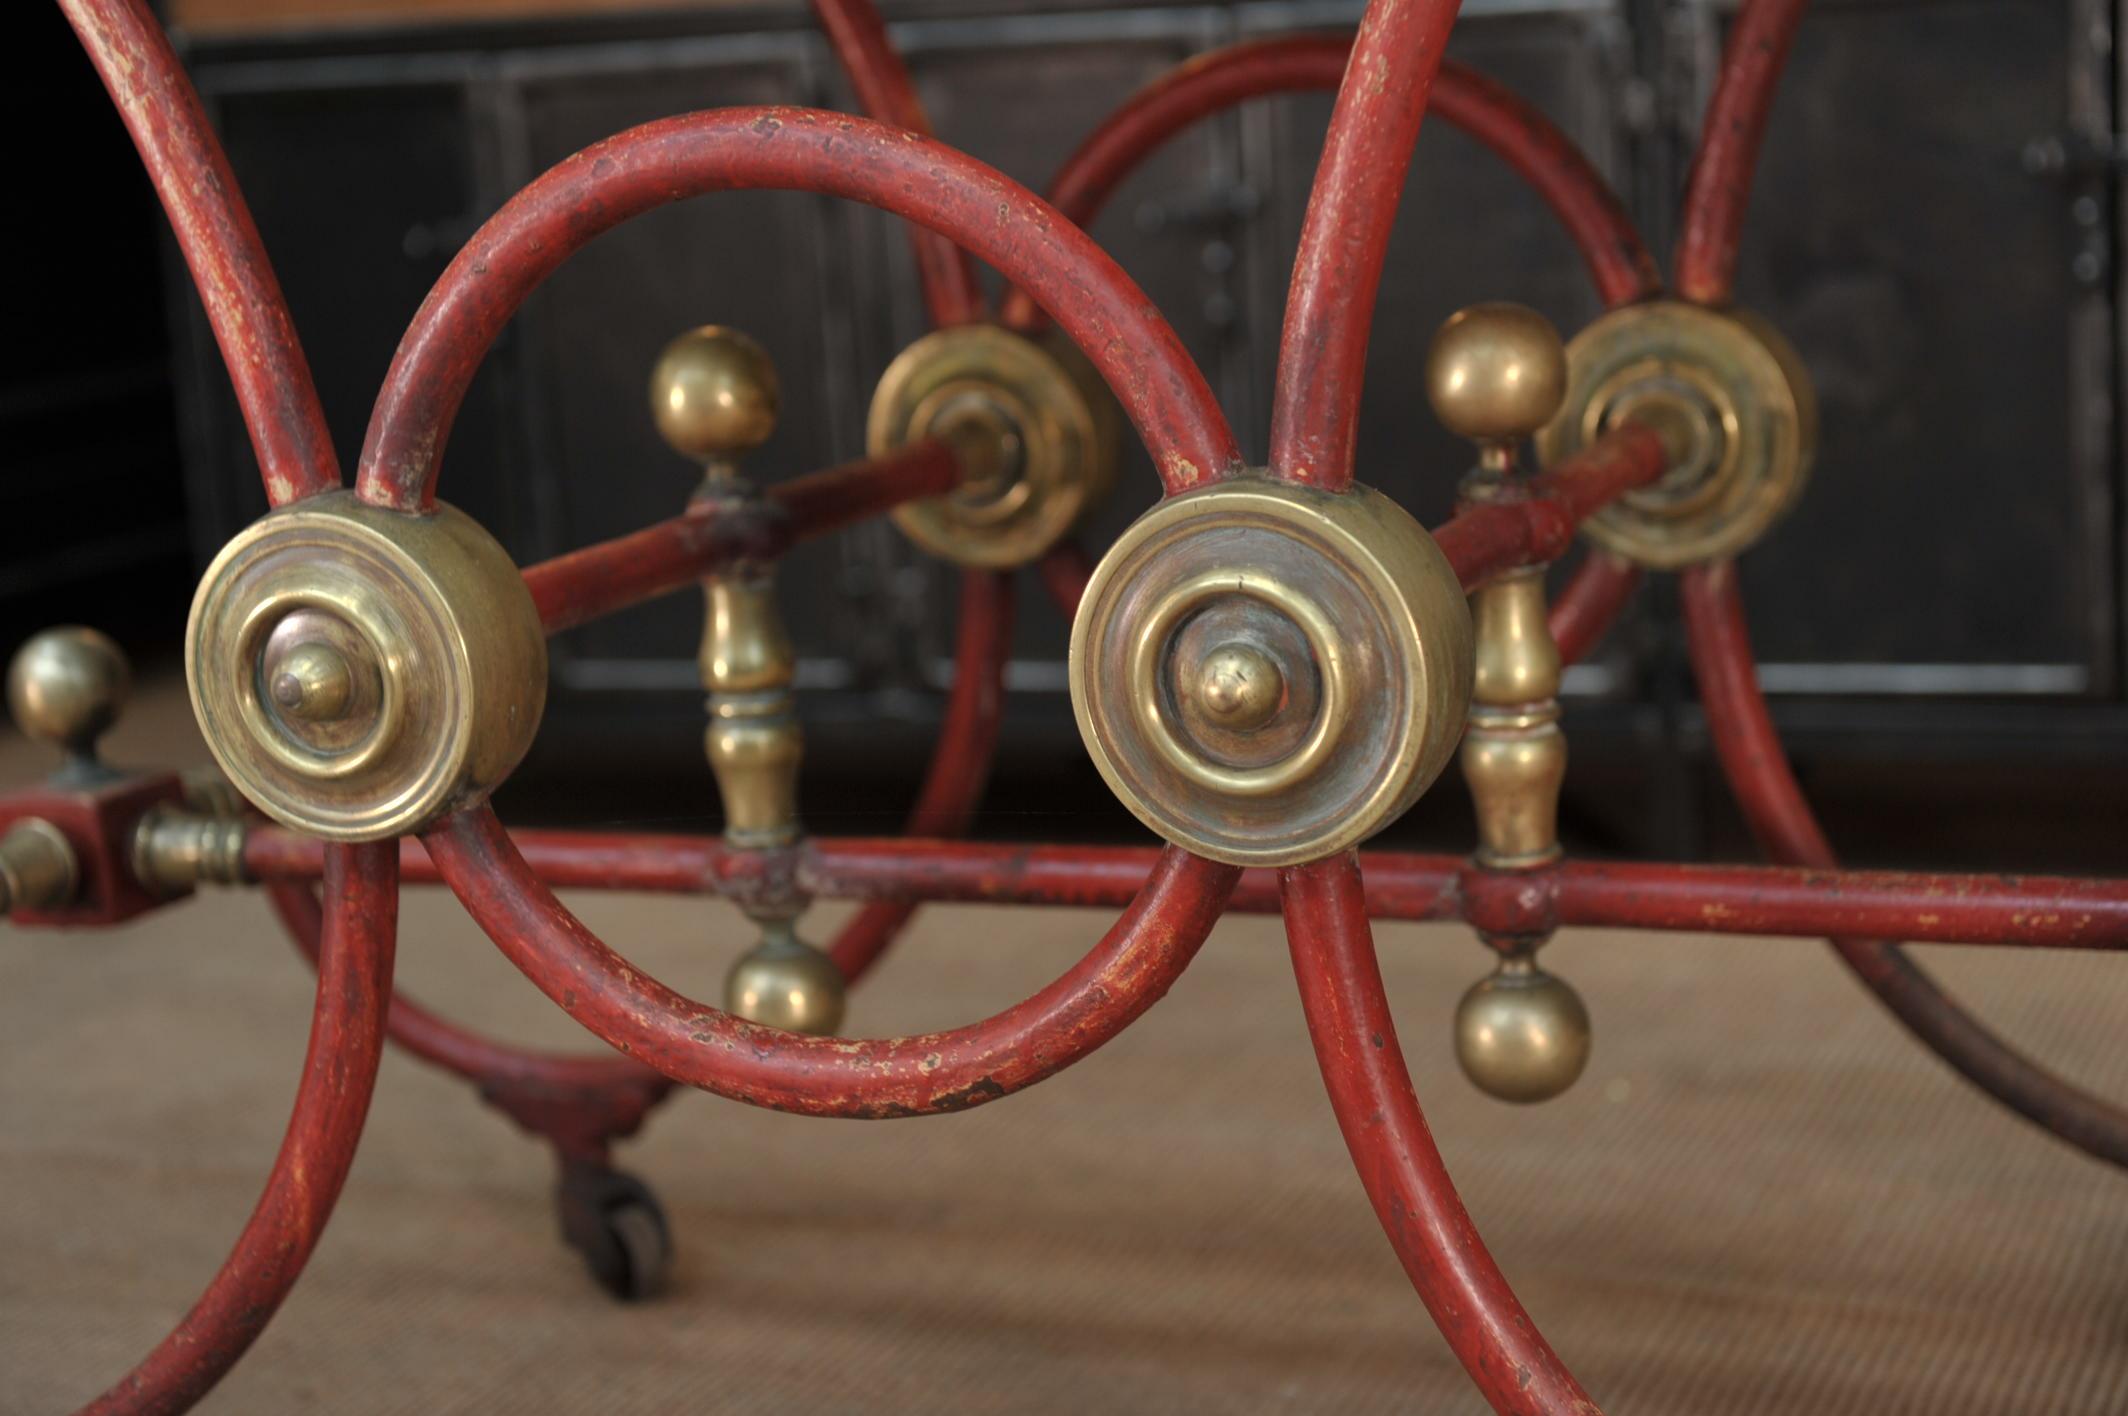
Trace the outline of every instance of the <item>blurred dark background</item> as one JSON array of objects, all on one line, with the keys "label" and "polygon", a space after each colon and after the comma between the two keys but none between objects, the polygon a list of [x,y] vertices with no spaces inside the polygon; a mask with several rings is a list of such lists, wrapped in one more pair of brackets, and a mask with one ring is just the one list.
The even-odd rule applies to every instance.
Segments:
[{"label": "blurred dark background", "polygon": [[[1813,371],[1823,409],[1822,451],[1804,505],[1746,561],[1753,627],[1778,720],[1836,841],[1863,863],[2119,871],[2128,751],[2122,676],[2118,85],[2111,4],[2090,0],[1851,0],[1814,8],[1776,108],[1745,247],[1741,297],[1784,327]],[[623,6],[552,0],[183,0],[168,12],[276,263],[348,466],[397,336],[452,253],[509,193],[557,159],[624,126],[688,109],[765,102],[855,107],[800,0]],[[0,615],[10,645],[44,623],[86,620],[119,634],[151,672],[173,673],[194,575],[228,535],[264,509],[252,455],[211,340],[130,146],[54,7],[35,3],[14,17],[4,103],[18,157],[0,413],[6,449]],[[673,514],[693,479],[651,430],[643,390],[655,351],[682,327],[717,320],[759,336],[783,370],[785,421],[751,467],[770,480],[859,455],[871,383],[922,322],[904,243],[878,213],[799,195],[737,193],[662,210],[599,241],[541,290],[489,359],[452,437],[442,488],[528,562]],[[1189,54],[1257,33],[1351,27],[1360,0],[1138,5],[1119,0],[890,0],[886,7],[941,136],[1038,189],[1085,133],[1129,92]],[[1205,124],[1146,165],[1094,230],[1174,321],[1254,454],[1260,456],[1285,284],[1329,96],[1269,101]],[[806,816],[820,832],[895,831],[932,742],[950,664],[954,579],[880,523],[799,552],[783,579],[809,729]],[[1536,304],[1570,334],[1596,312],[1580,262],[1537,201],[1485,152],[1437,120],[1423,133],[1375,322],[1360,476],[1437,520],[1469,455],[1431,422],[1417,378],[1425,340],[1454,307],[1491,297]],[[1451,52],[1536,101],[1612,176],[1661,253],[1729,12],[1690,0],[1469,0]],[[501,804],[515,818],[709,829],[716,824],[693,661],[700,605],[687,594],[577,632],[558,644],[546,730]],[[1709,759],[1669,585],[1655,579],[1597,658],[1570,676],[1567,836],[1576,851],[1697,858],[1748,850]],[[1064,695],[1065,623],[1029,577],[1022,599],[1006,735],[981,830],[1015,838],[1137,835],[1085,762]],[[1453,850],[1468,844],[1468,805],[1451,779],[1394,836]],[[1090,534],[1097,546],[1150,502],[1155,480],[1140,454]]]}]

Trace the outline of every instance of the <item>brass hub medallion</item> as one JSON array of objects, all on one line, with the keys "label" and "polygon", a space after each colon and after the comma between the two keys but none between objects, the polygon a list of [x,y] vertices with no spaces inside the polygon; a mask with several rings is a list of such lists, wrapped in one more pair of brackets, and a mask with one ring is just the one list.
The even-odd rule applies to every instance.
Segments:
[{"label": "brass hub medallion", "polygon": [[1356,845],[1403,812],[1438,775],[1459,739],[1471,692],[1472,640],[1467,603],[1450,565],[1423,529],[1392,501],[1362,487],[1342,495],[1254,477],[1209,486],[1161,503],[1122,535],[1093,574],[1073,628],[1069,676],[1075,715],[1095,763],[1119,798],[1157,834],[1202,855],[1239,865],[1282,865],[1314,860]]},{"label": "brass hub medallion", "polygon": [[545,638],[524,581],[507,555],[477,523],[447,506],[417,517],[375,508],[342,491],[271,512],[232,540],[203,577],[188,623],[186,665],[194,710],[215,759],[242,795],[293,829],[337,841],[377,840],[417,831],[445,813],[479,801],[509,773],[528,748],[545,704]]},{"label": "brass hub medallion", "polygon": [[1668,570],[1736,556],[1753,544],[1795,504],[1807,480],[1817,435],[1813,388],[1797,354],[1775,330],[1746,311],[1718,311],[1679,301],[1656,301],[1617,309],[1584,328],[1568,345],[1569,384],[1561,412],[1537,435],[1540,454],[1546,464],[1557,463],[1627,419],[1639,420],[1662,436],[1671,463],[1663,480],[1625,496],[1585,521],[1584,529],[1595,543],[1645,567]]},{"label": "brass hub medallion", "polygon": [[1113,482],[1117,440],[1115,420],[1105,410],[1105,389],[1090,388],[1075,371],[1076,362],[1022,336],[994,326],[967,325],[934,332],[913,344],[891,363],[874,394],[868,425],[868,452],[875,458],[929,437],[952,445],[964,468],[964,484],[951,495],[905,504],[892,514],[901,530],[925,550],[963,565],[1000,570],[1028,563],[1049,549],[1095,505]]}]

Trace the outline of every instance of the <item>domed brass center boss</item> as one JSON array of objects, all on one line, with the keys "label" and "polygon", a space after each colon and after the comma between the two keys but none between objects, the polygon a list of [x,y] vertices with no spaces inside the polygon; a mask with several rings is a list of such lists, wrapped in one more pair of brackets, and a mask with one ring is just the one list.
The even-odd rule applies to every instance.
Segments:
[{"label": "domed brass center boss", "polygon": [[274,511],[232,540],[203,577],[187,630],[187,674],[195,712],[216,761],[242,794],[280,822],[310,834],[346,841],[384,839],[421,829],[444,813],[476,802],[504,778],[528,747],[543,710],[546,669],[544,635],[523,580],[501,547],[467,516],[445,506],[420,517],[385,511],[338,492]]},{"label": "domed brass center boss", "polygon": [[1460,734],[1471,688],[1471,628],[1465,599],[1449,564],[1418,524],[1387,499],[1362,487],[1341,495],[1250,476],[1165,500],[1120,536],[1091,578],[1074,625],[1070,669],[1074,712],[1095,764],[1122,801],[1159,835],[1200,854],[1239,865],[1283,865],[1321,858],[1358,843],[1406,809],[1442,769]]}]

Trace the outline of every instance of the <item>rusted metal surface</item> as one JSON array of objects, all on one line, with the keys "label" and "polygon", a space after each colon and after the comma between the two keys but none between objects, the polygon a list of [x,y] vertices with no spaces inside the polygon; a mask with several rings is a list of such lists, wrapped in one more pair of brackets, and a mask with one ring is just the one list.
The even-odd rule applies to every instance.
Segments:
[{"label": "rusted metal surface", "polygon": [[475,234],[434,287],[402,340],[374,409],[357,480],[363,498],[410,511],[430,503],[447,437],[472,376],[503,326],[535,287],[594,236],[655,207],[710,191],[765,188],[807,190],[875,205],[949,235],[1035,296],[1094,363],[1139,431],[1168,490],[1181,490],[1238,469],[1241,458],[1224,415],[1169,324],[1109,256],[1044,203],[997,172],[953,150],[867,120],[790,108],[739,108],[687,115],[633,128],[566,159],[518,193]]},{"label": "rusted metal surface", "polygon": [[1726,304],[1731,296],[1743,226],[1760,149],[1776,91],[1808,0],[1745,0],[1733,21],[1717,84],[1702,123],[1701,138],[1687,182],[1673,267],[1674,287],[1682,298],[1704,304]]},{"label": "rusted metal surface", "polygon": [[[970,569],[963,573],[955,677],[924,783],[904,830],[910,837],[954,837],[966,831],[991,770],[1002,716],[1004,666],[1009,655],[1013,616],[1013,580],[1008,573]],[[827,950],[847,981],[855,982],[876,960],[915,914],[915,900],[870,902],[839,930]]]},{"label": "rusted metal surface", "polygon": [[1345,81],[1341,84],[1308,205],[1288,296],[1273,398],[1269,464],[1276,476],[1336,491],[1352,483],[1358,408],[1375,299],[1406,171],[1432,84],[1461,0],[1373,0],[1360,23]]},{"label": "rusted metal surface", "polygon": [[[1734,566],[1722,563],[1685,572],[1681,586],[1693,662],[1714,743],[1728,781],[1765,854],[1784,863],[1824,868],[1835,864],[1834,854],[1797,782],[1759,690]],[[2088,1095],[2016,1052],[1956,1004],[1894,944],[1838,936],[1831,943],[1842,959],[1904,1026],[1966,1078],[2011,1109],[2068,1142],[2115,1164],[2128,1165],[2128,1111]]]},{"label": "rusted metal surface", "polygon": [[[865,113],[876,120],[928,137],[933,130],[902,59],[887,35],[884,22],[872,0],[813,0],[814,12]],[[972,265],[965,253],[944,236],[912,223],[909,232],[919,280],[933,325],[944,328],[981,319],[985,302]]]},{"label": "rusted metal surface", "polygon": [[191,84],[160,25],[140,0],[61,0],[62,7],[120,113],[179,242],[228,370],[258,459],[268,499],[275,506],[337,488],[341,475],[310,371],[273,270],[232,172]]},{"label": "rusted metal surface", "polygon": [[1517,484],[1514,496],[1465,507],[1432,534],[1468,590],[1504,571],[1557,559],[1570,545],[1576,526],[1592,512],[1634,488],[1657,481],[1666,466],[1661,437],[1637,423],[1627,422],[1541,475]]},{"label": "rusted metal surface", "polygon": [[876,1119],[965,1110],[1039,1082],[1104,1044],[1159,1000],[1192,959],[1227,901],[1238,872],[1169,849],[1130,909],[1079,963],[1034,996],[981,1023],[944,1032],[881,1040],[808,1037],[755,1026],[678,995],[629,965],[589,932],[538,880],[485,808],[451,819],[426,839],[446,881],[504,954],[568,1013],[612,1046],[689,1085],[769,1108],[815,1115]]},{"label": "rusted metal surface", "polygon": [[84,1416],[142,1416],[185,1411],[211,1389],[263,1331],[299,1276],[329,1218],[352,1161],[373,1090],[383,1040],[396,937],[398,856],[388,845],[328,848],[324,886],[333,906],[323,925],[316,1009],[292,1117],[260,1200],[222,1269],[181,1323],[121,1381],[83,1409]]},{"label": "rusted metal surface", "polygon": [[[1194,57],[1154,80],[1127,100],[1062,164],[1047,190],[1048,199],[1068,218],[1089,229],[1110,196],[1154,152],[1194,124],[1242,103],[1276,94],[1335,89],[1342,81],[1352,42],[1343,36],[1302,35],[1247,41]],[[1504,86],[1455,61],[1446,61],[1434,80],[1431,110],[1487,147],[1532,185],[1560,221],[1589,266],[1601,299],[1612,306],[1645,297],[1660,289],[1661,275],[1622,203],[1580,149],[1543,114]],[[1014,289],[1001,306],[1000,320],[1018,329],[1041,323],[1031,300]]]},{"label": "rusted metal surface", "polygon": [[1374,951],[1359,867],[1350,854],[1281,872],[1285,921],[1304,1013],[1334,1111],[1364,1186],[1393,1247],[1434,1322],[1480,1391],[1498,1412],[1548,1416],[1598,1410],[1542,1338],[1486,1249],[1458,1196],[1425,1121],[1400,1049]]}]

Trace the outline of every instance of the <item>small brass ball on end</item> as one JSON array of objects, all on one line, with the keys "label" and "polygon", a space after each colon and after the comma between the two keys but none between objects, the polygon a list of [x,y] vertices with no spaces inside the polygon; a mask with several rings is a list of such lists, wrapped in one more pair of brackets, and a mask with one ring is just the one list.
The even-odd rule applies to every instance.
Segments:
[{"label": "small brass ball on end", "polygon": [[83,626],[63,626],[45,630],[28,640],[15,654],[7,673],[7,697],[12,718],[29,738],[59,746],[75,756],[92,756],[95,741],[116,722],[130,689],[130,669],[120,648],[101,632]]},{"label": "small brass ball on end", "polygon": [[1456,1057],[1467,1077],[1482,1091],[1499,1100],[1520,1103],[1540,1102],[1563,1094],[1582,1074],[1591,1050],[1592,1028],[1586,1007],[1573,987],[1525,959],[1507,959],[1493,975],[1477,982],[1458,1003],[1455,1024]]},{"label": "small brass ball on end", "polygon": [[1556,415],[1566,392],[1568,371],[1563,343],[1550,321],[1536,311],[1517,304],[1495,302],[1470,305],[1450,317],[1435,334],[1427,359],[1426,382],[1429,399],[1438,418],[1450,431],[1483,444],[1514,443],[1532,435]]},{"label": "small brass ball on end", "polygon": [[824,1036],[836,1034],[845,1013],[846,983],[838,967],[824,952],[797,939],[788,925],[771,925],[762,942],[736,962],[726,980],[726,1011],[747,1022],[791,1032]]},{"label": "small brass ball on end", "polygon": [[650,382],[651,407],[658,430],[675,452],[701,463],[737,458],[768,440],[776,427],[779,405],[779,384],[774,365],[765,350],[752,338],[736,330],[710,324],[685,332],[667,345],[654,366]]}]

